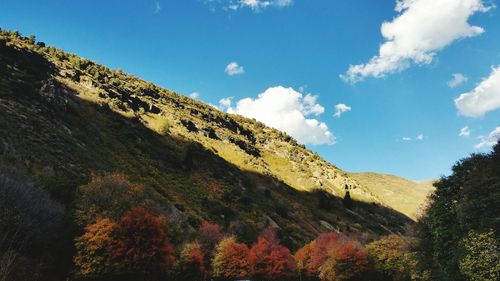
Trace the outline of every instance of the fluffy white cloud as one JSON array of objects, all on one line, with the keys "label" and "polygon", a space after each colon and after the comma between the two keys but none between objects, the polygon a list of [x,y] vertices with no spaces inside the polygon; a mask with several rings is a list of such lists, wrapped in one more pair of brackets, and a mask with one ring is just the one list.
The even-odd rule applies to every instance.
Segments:
[{"label": "fluffy white cloud", "polygon": [[198,99],[200,95],[198,92],[194,92],[190,94],[189,93],[189,97],[190,97],[194,99]]},{"label": "fluffy white cloud", "polygon": [[308,118],[309,115],[318,115],[324,112],[324,107],[317,103],[317,96],[308,95],[304,95],[296,91],[292,88],[287,88],[280,86],[267,89],[256,98],[245,98],[238,101],[233,108],[231,105],[231,99],[223,99],[220,103],[228,113],[233,113],[242,115],[262,122],[267,125],[283,131],[287,133],[302,143],[318,145],[321,144],[335,144],[335,138],[326,124],[313,118]]},{"label": "fluffy white cloud", "polygon": [[500,139],[500,126],[498,127],[496,127],[492,132],[491,131],[487,137],[481,137],[481,142],[475,145],[475,148],[478,149],[490,148],[494,146]]},{"label": "fluffy white cloud", "polygon": [[459,135],[461,137],[469,137],[471,132],[470,133],[470,128],[468,126],[464,126],[466,127],[461,128]]},{"label": "fluffy white cloud", "polygon": [[467,82],[468,81],[468,77],[463,74],[459,73],[452,74],[453,78],[447,82],[448,87],[453,88],[455,88]]},{"label": "fluffy white cloud", "polygon": [[231,62],[226,66],[225,71],[227,74],[231,76],[236,75],[243,74],[245,71],[243,66],[241,66],[236,62]]},{"label": "fluffy white cloud", "polygon": [[335,105],[335,112],[334,117],[340,118],[342,114],[346,112],[351,111],[352,108],[351,107],[346,105],[347,104],[339,104]]},{"label": "fluffy white cloud", "polygon": [[224,98],[220,100],[219,101],[219,106],[221,109],[222,110],[226,110],[230,108],[232,103],[232,99],[235,97],[226,97],[228,98]]},{"label": "fluffy white cloud", "polygon": [[480,83],[470,92],[462,94],[457,98],[455,100],[455,104],[460,114],[464,116],[473,117],[477,117],[482,116],[486,113],[500,108],[500,66],[492,68],[492,72],[489,77],[485,79]]},{"label": "fluffy white cloud", "polygon": [[346,82],[355,83],[362,80],[366,77],[372,77],[379,78],[408,68],[412,63],[419,64],[431,64],[437,52],[458,39],[476,36],[484,32],[482,27],[469,25],[468,21],[471,16],[479,12],[485,12],[491,9],[480,0],[397,0],[396,10],[399,15],[390,22],[384,22],[381,27],[381,32],[386,41],[380,47],[378,55],[373,57],[368,63],[350,66],[346,74],[341,76]]}]

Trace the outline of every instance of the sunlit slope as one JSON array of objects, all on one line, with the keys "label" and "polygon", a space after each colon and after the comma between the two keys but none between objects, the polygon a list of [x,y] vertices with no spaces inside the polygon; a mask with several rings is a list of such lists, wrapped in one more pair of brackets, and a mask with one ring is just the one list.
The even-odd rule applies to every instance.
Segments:
[{"label": "sunlit slope", "polygon": [[378,197],[383,204],[392,208],[414,219],[416,219],[427,201],[427,196],[434,191],[433,181],[413,181],[396,176],[387,174],[369,173],[350,173],[349,175],[363,185],[373,194]]},{"label": "sunlit slope", "polygon": [[[222,112],[211,106],[165,89],[118,70],[113,70],[93,62],[34,41],[13,32],[0,31],[0,161],[19,166],[33,174],[56,199],[70,206],[78,186],[87,182],[92,173],[118,172],[127,174],[133,182],[144,185],[175,217],[181,218],[186,227],[194,226],[202,220],[216,221],[230,229],[251,236],[268,225],[278,227],[292,244],[298,244],[322,232],[336,230],[371,239],[390,232],[401,232],[409,219],[386,206],[380,206],[378,197],[339,168],[325,161],[289,136],[254,120]],[[353,209],[346,209],[341,201],[347,190],[355,202]]]}]

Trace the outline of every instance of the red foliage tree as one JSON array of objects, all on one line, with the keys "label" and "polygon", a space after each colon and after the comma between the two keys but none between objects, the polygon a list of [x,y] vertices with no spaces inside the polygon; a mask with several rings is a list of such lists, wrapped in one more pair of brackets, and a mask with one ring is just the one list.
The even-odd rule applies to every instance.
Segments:
[{"label": "red foliage tree", "polygon": [[250,267],[250,271],[252,276],[259,279],[272,280],[281,280],[291,278],[295,276],[296,268],[294,259],[287,248],[280,245],[279,241],[276,237],[276,233],[274,229],[270,228],[264,232],[266,233],[259,236],[257,242],[252,247],[249,253],[248,260]]},{"label": "red foliage tree", "polygon": [[333,247],[328,251],[329,257],[325,263],[320,268],[319,276],[322,281],[342,281],[353,280],[361,276],[368,268],[368,263],[367,254],[361,246],[352,241],[342,241]]},{"label": "red foliage tree", "polygon": [[315,241],[315,244],[312,250],[311,255],[311,262],[309,266],[310,270],[315,271],[313,272],[318,272],[319,268],[324,264],[329,257],[330,251],[333,247],[339,243],[342,237],[339,233],[332,232],[330,233],[323,233],[318,236]]},{"label": "red foliage tree", "polygon": [[212,252],[215,248],[218,243],[223,239],[223,235],[218,224],[213,224],[206,221],[203,221],[198,231],[199,233],[199,241],[201,245],[202,249],[207,256],[212,254]]},{"label": "red foliage tree", "polygon": [[141,207],[133,209],[124,215],[118,223],[113,231],[114,242],[112,246],[113,259],[113,266],[121,272],[139,272],[146,273],[152,271],[162,271],[172,266],[174,262],[173,249],[167,242],[166,232],[163,228],[164,218],[153,215]]},{"label": "red foliage tree", "polygon": [[212,263],[212,268],[214,276],[230,279],[249,277],[250,268],[248,262],[249,249],[247,245],[242,243],[237,243],[235,237],[229,237],[222,240],[217,246]]},{"label": "red foliage tree", "polygon": [[190,281],[191,280],[195,281],[202,280],[206,277],[207,271],[205,265],[205,257],[202,251],[200,245],[196,242],[185,244],[182,250],[179,265],[179,271],[182,280]]}]

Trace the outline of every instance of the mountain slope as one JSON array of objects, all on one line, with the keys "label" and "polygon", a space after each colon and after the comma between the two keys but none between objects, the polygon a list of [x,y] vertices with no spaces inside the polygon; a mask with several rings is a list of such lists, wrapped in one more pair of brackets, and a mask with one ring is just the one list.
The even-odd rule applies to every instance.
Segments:
[{"label": "mountain slope", "polygon": [[[278,227],[288,244],[295,245],[325,231],[337,230],[368,239],[392,232],[402,232],[406,223],[411,222],[407,217],[380,205],[380,200],[369,190],[341,170],[325,161],[285,134],[253,120],[221,112],[210,106],[164,89],[117,70],[113,70],[35,41],[34,37],[23,37],[17,32],[0,31],[0,160],[28,171],[58,200],[70,207],[76,195],[75,188],[87,182],[92,173],[119,172],[127,174],[132,181],[143,185],[171,214],[182,218],[186,227],[193,226],[205,219],[216,221],[227,227],[252,239],[252,234],[270,224]],[[355,203],[351,210],[344,207],[341,199],[348,190]]]},{"label": "mountain slope", "polygon": [[380,198],[383,204],[392,208],[414,219],[416,219],[421,212],[427,201],[427,198],[435,189],[433,185],[433,181],[413,181],[392,175],[372,173],[350,173],[349,175],[367,188],[371,193]]}]

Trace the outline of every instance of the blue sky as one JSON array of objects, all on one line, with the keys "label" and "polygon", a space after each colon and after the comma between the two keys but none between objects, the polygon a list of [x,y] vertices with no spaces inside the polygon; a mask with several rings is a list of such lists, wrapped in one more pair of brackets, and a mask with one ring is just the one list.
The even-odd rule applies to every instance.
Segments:
[{"label": "blue sky", "polygon": [[[370,171],[390,173],[414,179],[429,179],[448,174],[453,163],[473,152],[488,151],[492,141],[500,135],[500,70],[495,70],[500,64],[500,10],[493,5],[498,1],[474,0],[404,0],[400,1],[346,0],[135,0],[37,1],[0,0],[0,28],[17,30],[26,35],[35,34],[39,40],[114,68],[118,68],[185,95],[197,93],[197,98],[227,111],[261,119],[271,125],[287,131],[332,163],[347,171]],[[336,108],[344,110],[335,116]]]}]

